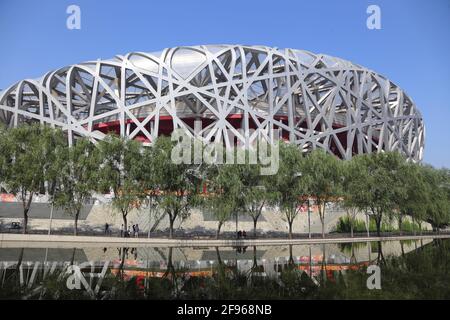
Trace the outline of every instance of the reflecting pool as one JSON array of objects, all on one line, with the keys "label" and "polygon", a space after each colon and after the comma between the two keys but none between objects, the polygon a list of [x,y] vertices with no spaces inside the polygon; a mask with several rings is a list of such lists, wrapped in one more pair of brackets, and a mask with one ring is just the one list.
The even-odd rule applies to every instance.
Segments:
[{"label": "reflecting pool", "polygon": [[122,248],[110,247],[45,248],[33,247],[22,248],[13,246],[0,248],[0,299],[391,299],[450,299],[450,240],[423,240],[304,245],[233,247],[185,247],[181,248],[153,247]]}]

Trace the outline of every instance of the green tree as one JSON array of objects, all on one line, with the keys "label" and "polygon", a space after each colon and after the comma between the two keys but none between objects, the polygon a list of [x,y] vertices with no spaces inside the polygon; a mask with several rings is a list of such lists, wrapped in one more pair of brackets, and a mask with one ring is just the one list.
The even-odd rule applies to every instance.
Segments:
[{"label": "green tree", "polygon": [[174,144],[169,137],[160,136],[154,143],[154,162],[157,169],[156,176],[156,180],[159,192],[157,199],[158,205],[163,212],[169,217],[169,236],[173,239],[174,224],[177,219],[184,220],[190,215],[190,210],[199,203],[199,194],[203,183],[202,170],[201,166],[194,164],[188,164],[182,163],[178,164],[172,161],[172,151]]},{"label": "green tree", "polygon": [[208,180],[208,186],[210,191],[206,197],[205,196],[204,205],[205,209],[210,211],[218,221],[218,224],[216,233],[216,237],[218,240],[220,234],[221,228],[226,221],[229,220],[238,209],[240,194],[242,187],[241,185],[239,165],[229,164],[222,164],[220,165],[214,165],[210,166],[207,174]]},{"label": "green tree", "polygon": [[292,226],[295,219],[299,213],[301,208],[305,201],[303,197],[308,191],[309,178],[301,172],[302,167],[303,157],[298,147],[292,144],[288,144],[280,143],[280,149],[279,147],[280,157],[279,170],[273,178],[268,190],[274,194],[272,201],[272,203],[278,206],[280,210],[284,215],[288,224],[289,239],[292,239]]},{"label": "green tree", "polygon": [[142,157],[142,161],[140,163],[141,167],[138,172],[139,174],[139,178],[142,183],[143,189],[144,191],[142,195],[147,207],[148,211],[148,223],[149,221],[148,230],[148,237],[150,237],[150,233],[159,225],[160,221],[164,218],[164,214],[158,208],[158,202],[157,202],[159,193],[157,177],[160,164],[156,163],[158,159],[155,156],[155,148],[152,147],[144,148]]},{"label": "green tree", "polygon": [[429,194],[429,199],[426,206],[426,219],[432,226],[434,231],[438,231],[442,228],[448,226],[450,223],[450,174],[448,169],[436,169],[430,166],[423,166],[423,172],[425,179],[430,191]]},{"label": "green tree", "polygon": [[397,152],[385,152],[381,153],[375,153],[355,156],[353,160],[357,166],[363,169],[363,179],[360,180],[360,191],[353,196],[353,201],[360,209],[365,211],[372,216],[376,223],[377,235],[381,236],[381,226],[383,215],[390,213],[397,208],[398,204],[404,195],[405,190],[402,185],[399,175],[404,170],[403,168],[405,161],[403,157]]},{"label": "green tree", "polygon": [[34,196],[45,191],[45,183],[49,177],[51,167],[55,160],[58,148],[64,145],[65,140],[61,131],[36,124],[32,124],[10,129],[5,132],[0,142],[0,161],[3,180],[9,192],[13,194],[22,202],[24,219],[24,224],[23,233],[28,233],[28,228],[29,211]]},{"label": "green tree", "polygon": [[411,217],[413,221],[417,221],[420,225],[425,216],[430,195],[431,187],[426,181],[424,174],[424,170],[420,164],[408,162],[403,165],[397,177],[402,183],[403,192],[399,193],[398,206],[394,213],[398,219],[400,233],[402,233],[403,227],[403,221],[405,216]]},{"label": "green tree", "polygon": [[127,230],[127,216],[132,209],[139,207],[143,192],[142,182],[139,178],[140,161],[142,161],[141,144],[136,141],[114,135],[109,135],[103,140],[98,143],[100,162],[100,166],[97,173],[99,190],[103,192],[113,192],[112,206],[121,213],[123,221],[124,229]]},{"label": "green tree", "polygon": [[[2,191],[2,187],[3,183],[5,180],[5,175],[7,171],[7,167],[6,166],[8,162],[8,158],[5,153],[4,155],[0,155],[0,191]],[[7,133],[6,128],[4,124],[0,122],[0,152],[3,153],[3,146],[6,141],[7,135]]]},{"label": "green tree", "polygon": [[354,200],[361,196],[360,194],[361,190],[360,185],[362,180],[365,179],[364,172],[365,174],[364,168],[361,167],[361,163],[353,160],[343,161],[342,164],[342,178],[343,176],[342,184],[343,206],[347,213],[348,223],[350,227],[351,238],[354,236],[354,230],[356,222],[356,217],[359,211],[358,203]]},{"label": "green tree", "polygon": [[71,148],[62,148],[58,154],[54,165],[56,176],[56,183],[57,181],[56,191],[53,196],[53,201],[55,206],[61,208],[74,218],[74,235],[78,235],[78,220],[82,208],[92,196],[93,191],[97,189],[97,172],[100,162],[99,153],[97,147],[86,138],[79,138]]},{"label": "green tree", "polygon": [[319,216],[322,227],[322,237],[325,237],[325,222],[326,206],[332,202],[337,202],[341,195],[342,175],[342,162],[334,156],[329,154],[322,150],[315,150],[306,156],[301,169],[303,175],[308,177],[309,184],[308,187],[309,195],[313,197],[318,207]]},{"label": "green tree", "polygon": [[249,164],[248,162],[239,166],[240,185],[241,189],[238,196],[240,212],[241,211],[252,218],[253,222],[253,234],[256,238],[257,223],[262,214],[262,210],[264,206],[272,202],[275,196],[273,190],[269,187],[274,176],[261,175],[261,168],[260,164]]}]

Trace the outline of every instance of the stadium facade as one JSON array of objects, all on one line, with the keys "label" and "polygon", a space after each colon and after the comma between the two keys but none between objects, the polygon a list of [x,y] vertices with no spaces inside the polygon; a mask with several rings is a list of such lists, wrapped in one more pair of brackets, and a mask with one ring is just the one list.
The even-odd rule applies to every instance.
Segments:
[{"label": "stadium facade", "polygon": [[[108,60],[91,61],[73,65],[49,72],[39,79],[28,79],[20,81],[0,93],[0,121],[11,128],[25,123],[38,122],[62,128],[67,134],[70,144],[79,136],[85,136],[95,141],[101,139],[110,131],[150,144],[158,135],[168,135],[176,128],[184,128],[190,135],[198,135],[210,142],[213,138],[228,145],[236,142],[250,146],[258,136],[266,136],[269,140],[274,129],[279,129],[282,138],[296,144],[304,151],[321,148],[346,160],[356,154],[397,150],[413,161],[420,161],[423,156],[425,130],[422,117],[416,105],[397,85],[375,72],[348,61],[322,54],[314,54],[305,50],[281,49],[262,46],[218,45],[168,48],[154,53],[134,52]],[[202,128],[194,128],[196,123],[200,123]]]}]

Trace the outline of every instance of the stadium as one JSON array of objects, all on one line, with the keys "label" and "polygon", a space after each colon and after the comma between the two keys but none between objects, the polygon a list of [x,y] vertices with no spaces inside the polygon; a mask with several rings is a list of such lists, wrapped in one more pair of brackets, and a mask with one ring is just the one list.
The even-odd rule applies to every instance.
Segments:
[{"label": "stadium", "polygon": [[[176,128],[183,128],[188,133],[210,141],[214,139],[228,146],[237,143],[249,145],[260,135],[269,137],[278,128],[282,139],[296,144],[304,153],[319,147],[343,159],[349,159],[356,154],[387,151],[398,151],[413,161],[422,161],[425,130],[421,114],[411,98],[394,83],[375,72],[348,61],[322,54],[314,54],[305,50],[281,49],[262,46],[227,45],[208,45],[170,48],[154,53],[134,52],[108,60],[91,61],[68,66],[49,72],[38,79],[25,79],[0,92],[0,122],[9,127],[35,122],[62,128],[71,144],[80,136],[88,137],[94,142],[103,138],[109,131],[150,144],[158,135],[168,135]],[[199,120],[202,128],[193,128]]]}]

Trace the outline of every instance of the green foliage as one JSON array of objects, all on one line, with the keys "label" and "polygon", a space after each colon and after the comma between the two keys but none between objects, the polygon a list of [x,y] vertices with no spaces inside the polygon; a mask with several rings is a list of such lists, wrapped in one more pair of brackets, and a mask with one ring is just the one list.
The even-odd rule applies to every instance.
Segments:
[{"label": "green foliage", "polygon": [[57,159],[58,150],[65,146],[65,140],[61,131],[46,126],[34,125],[27,125],[3,131],[0,141],[0,175],[9,192],[13,194],[22,201],[24,217],[24,233],[27,233],[28,213],[34,195],[45,192],[45,181],[54,181],[55,173],[53,167]]},{"label": "green foliage", "polygon": [[401,171],[397,176],[401,183],[404,190],[399,196],[397,204],[397,210],[392,214],[399,216],[401,223],[403,216],[409,216],[416,220],[423,220],[426,214],[427,204],[432,199],[429,199],[431,190],[431,185],[426,183],[423,166],[413,163],[405,163],[402,167]]},{"label": "green foliage", "polygon": [[429,166],[422,167],[424,178],[429,187],[428,197],[429,199],[426,203],[425,208],[426,214],[424,215],[426,220],[427,221],[432,224],[433,228],[436,229],[450,225],[450,171],[447,169],[441,169],[437,170]]},{"label": "green foliage", "polygon": [[313,197],[318,207],[319,215],[322,225],[322,235],[324,238],[325,230],[325,225],[324,227],[326,205],[331,202],[338,201],[338,199],[341,195],[341,190],[343,175],[342,163],[334,156],[329,154],[322,150],[314,150],[307,156],[301,167],[301,171],[304,176],[308,177],[308,187],[307,185],[308,194]]},{"label": "green foliage", "polygon": [[174,225],[175,220],[179,219],[182,221],[188,217],[192,208],[200,203],[200,199],[199,194],[201,190],[203,179],[201,166],[193,164],[177,164],[172,161],[172,151],[174,143],[170,138],[162,136],[155,140],[153,153],[155,169],[155,177],[159,192],[157,199],[159,207],[168,215],[170,227],[170,237],[173,237]]},{"label": "green foliage", "polygon": [[411,222],[407,220],[402,223],[401,228],[402,231],[410,232],[414,232],[421,231],[422,229],[419,225],[419,224],[415,222]]},{"label": "green foliage", "polygon": [[405,190],[401,180],[400,181],[399,176],[404,170],[405,160],[400,154],[392,152],[387,152],[383,153],[375,153],[356,156],[353,160],[359,172],[358,177],[360,191],[353,194],[351,200],[354,206],[365,212],[369,212],[375,220],[377,227],[377,233],[381,233],[381,224],[383,215],[390,213],[398,207],[399,200],[404,196]]},{"label": "green foliage", "polygon": [[97,189],[98,176],[97,173],[100,163],[99,151],[95,145],[91,143],[88,139],[80,138],[76,142],[71,148],[66,147],[62,148],[57,152],[57,156],[53,166],[55,170],[55,178],[56,186],[55,191],[51,193],[55,206],[61,208],[70,215],[74,217],[75,222],[74,233],[76,236],[79,215],[83,206],[91,197],[93,190]]},{"label": "green foliage", "polygon": [[142,159],[141,149],[141,145],[138,141],[131,140],[113,135],[109,135],[103,140],[98,143],[99,155],[101,162],[97,173],[98,185],[99,190],[105,192],[112,191],[114,196],[112,202],[113,207],[119,211],[122,215],[124,227],[127,230],[127,214],[134,208],[139,206],[144,192],[142,183],[138,178],[140,175],[139,170]]},{"label": "green foliage", "polygon": [[[324,233],[325,208],[328,203],[340,200],[349,215],[339,228],[343,230],[354,223],[356,232],[361,230],[360,222],[354,221],[358,212],[368,213],[374,221],[377,231],[387,230],[382,224],[383,218],[397,218],[402,225],[402,231],[415,230],[416,224],[426,220],[437,231],[450,225],[450,170],[412,163],[405,160],[399,153],[393,152],[374,153],[355,156],[351,161],[340,161],[334,156],[317,149],[304,156],[294,144],[280,143],[279,171],[273,176],[261,176],[260,164],[177,164],[172,161],[173,141],[166,137],[159,137],[150,148],[142,148],[140,143],[125,138],[109,135],[95,146],[85,139],[78,139],[73,147],[68,147],[63,133],[47,126],[25,125],[11,130],[0,125],[0,183],[23,202],[25,233],[31,203],[35,194],[48,193],[55,205],[62,208],[76,220],[81,207],[94,191],[113,192],[113,207],[121,213],[126,227],[128,212],[146,202],[150,209],[149,214],[156,218],[158,211],[169,217],[171,237],[176,219],[182,221],[188,217],[191,209],[200,205],[210,209],[221,224],[237,211],[248,215],[254,220],[254,231],[264,206],[269,205],[279,208],[289,226],[289,236],[292,237],[292,225],[306,199],[313,199],[318,207]],[[207,197],[201,196],[202,187],[206,182],[213,196]],[[412,217],[413,223],[409,223],[405,217]]]},{"label": "green foliage", "polygon": [[252,218],[254,226],[254,235],[256,238],[256,232],[257,222],[261,215],[263,207],[268,204],[273,203],[276,198],[276,193],[272,190],[271,186],[273,178],[271,175],[261,175],[261,164],[245,164],[238,165],[239,170],[240,184],[241,189],[238,196],[239,202],[239,210],[248,215]]},{"label": "green foliage", "polygon": [[344,217],[340,217],[336,225],[336,232],[341,233],[350,233],[351,229],[351,222],[353,222],[354,233],[355,232],[365,232],[366,230],[366,223],[363,221],[358,219],[354,219],[353,221],[347,216],[342,216]]},{"label": "green foliage", "polygon": [[[348,216],[344,216],[339,218],[335,228],[336,232],[341,233],[350,233],[351,222]],[[420,231],[421,229],[417,223],[406,220],[402,224],[402,231],[409,232]],[[354,219],[353,222],[354,232],[362,233],[367,231],[366,224],[363,220],[358,219]],[[381,231],[386,232],[399,231],[399,229],[389,223],[383,221],[381,225]],[[377,232],[376,222],[374,218],[369,218],[369,232]]]},{"label": "green foliage", "polygon": [[289,227],[289,237],[292,238],[292,225],[300,210],[301,205],[305,202],[304,195],[308,193],[309,176],[302,173],[302,163],[304,160],[302,155],[294,144],[287,144],[281,143],[279,148],[280,158],[279,170],[272,180],[268,187],[269,192],[273,193],[272,203],[278,206],[280,210],[284,215]]},{"label": "green foliage", "polygon": [[209,192],[204,201],[204,208],[212,212],[218,222],[217,237],[218,238],[222,225],[234,215],[232,214],[236,214],[239,207],[239,201],[241,197],[241,192],[243,189],[243,185],[240,176],[240,166],[238,165],[221,164],[216,166],[210,166],[208,172],[207,171]]}]

